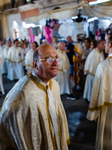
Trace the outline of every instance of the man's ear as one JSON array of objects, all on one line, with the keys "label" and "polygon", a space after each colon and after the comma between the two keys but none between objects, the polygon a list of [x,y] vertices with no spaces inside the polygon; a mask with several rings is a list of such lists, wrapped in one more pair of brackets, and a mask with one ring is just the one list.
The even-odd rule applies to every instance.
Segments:
[{"label": "man's ear", "polygon": [[37,61],[35,61],[37,60],[33,61],[33,67],[37,69],[38,69]]}]

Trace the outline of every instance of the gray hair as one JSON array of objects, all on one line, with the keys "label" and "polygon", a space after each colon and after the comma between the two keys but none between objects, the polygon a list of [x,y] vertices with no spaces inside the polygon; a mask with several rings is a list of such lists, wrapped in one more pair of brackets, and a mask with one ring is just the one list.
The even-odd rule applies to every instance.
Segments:
[{"label": "gray hair", "polygon": [[97,46],[102,42],[104,41],[101,39],[99,40],[98,40],[96,44]]},{"label": "gray hair", "polygon": [[36,49],[33,54],[33,61],[38,60],[38,50]]}]

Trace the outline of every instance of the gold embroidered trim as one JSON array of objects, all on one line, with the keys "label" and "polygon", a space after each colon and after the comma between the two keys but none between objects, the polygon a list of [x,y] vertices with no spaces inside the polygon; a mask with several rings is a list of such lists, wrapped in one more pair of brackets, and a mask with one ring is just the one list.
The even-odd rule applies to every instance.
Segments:
[{"label": "gold embroidered trim", "polygon": [[102,53],[96,48],[95,50],[99,53]]},{"label": "gold embroidered trim", "polygon": [[[31,78],[34,83],[42,90],[45,92],[46,92],[46,86],[43,85],[37,81],[35,76],[32,75],[32,71],[31,73],[27,74],[27,78]],[[52,78],[49,82],[49,85],[48,85],[50,89],[51,91],[52,89],[52,85],[53,83]]]},{"label": "gold embroidered trim", "polygon": [[[4,102],[3,102],[2,106],[4,105],[8,98],[5,98]],[[0,110],[1,111],[2,108]]]},{"label": "gold embroidered trim", "polygon": [[63,71],[63,69],[59,69],[58,71]]},{"label": "gold embroidered trim", "polygon": [[91,111],[101,110],[105,107],[103,106],[112,106],[112,103],[108,102],[104,102],[104,105],[97,106],[93,108],[89,107],[88,110]]},{"label": "gold embroidered trim", "polygon": [[47,94],[47,90],[48,86],[46,88],[46,109],[48,121],[50,131],[51,137],[52,142],[54,150],[57,150],[57,147],[55,138],[53,136],[52,125],[51,127],[52,122],[49,110],[49,99]]},{"label": "gold embroidered trim", "polygon": [[70,143],[70,137],[67,141],[67,145],[71,144]]},{"label": "gold embroidered trim", "polygon": [[99,55],[99,60],[98,65],[100,62],[100,57]]},{"label": "gold embroidered trim", "polygon": [[32,66],[28,64],[29,65],[24,65],[26,66],[28,66],[32,68],[34,67]]},{"label": "gold embroidered trim", "polygon": [[24,61],[24,59],[19,61],[20,62],[12,61],[9,59],[8,59],[10,62],[15,63],[19,63],[23,61]]},{"label": "gold embroidered trim", "polygon": [[62,52],[59,48],[57,51],[62,54]]},{"label": "gold embroidered trim", "polygon": [[84,72],[91,74],[92,76],[96,76],[94,74],[89,72],[88,70],[84,70]]},{"label": "gold embroidered trim", "polygon": [[108,58],[112,58],[112,56],[108,56],[110,57],[106,57]]},{"label": "gold embroidered trim", "polygon": [[[57,118],[58,130],[60,143],[61,143],[61,136],[62,138],[61,130],[59,122],[58,117]],[[56,116],[59,116],[57,114],[56,107],[55,105],[55,108]],[[58,111],[59,113],[59,110]],[[60,146],[61,148],[61,145]]]}]

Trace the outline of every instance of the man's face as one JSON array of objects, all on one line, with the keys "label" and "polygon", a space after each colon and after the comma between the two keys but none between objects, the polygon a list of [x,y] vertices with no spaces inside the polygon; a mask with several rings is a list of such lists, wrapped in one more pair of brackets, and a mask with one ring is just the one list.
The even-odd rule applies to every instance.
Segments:
[{"label": "man's face", "polygon": [[62,42],[61,45],[61,50],[64,51],[66,46],[64,42]]},{"label": "man's face", "polygon": [[36,49],[36,45],[37,44],[33,43],[31,45],[32,50],[35,50]]},{"label": "man's face", "polygon": [[69,35],[67,38],[67,43],[71,43],[72,41],[71,37]]},{"label": "man's face", "polygon": [[90,47],[90,43],[86,40],[85,41],[85,47],[88,49]]},{"label": "man's face", "polygon": [[108,53],[109,51],[109,45],[108,40],[107,38],[105,45],[105,53]]},{"label": "man's face", "polygon": [[25,48],[27,48],[27,45],[25,44],[22,46]]},{"label": "man's face", "polygon": [[52,42],[55,43],[56,43],[55,39],[53,37]]},{"label": "man's face", "polygon": [[98,46],[100,51],[103,51],[105,48],[104,42],[102,41],[101,41]]},{"label": "man's face", "polygon": [[[57,75],[59,67],[59,65],[55,59],[54,63],[50,64],[48,64],[46,60],[39,60],[37,63],[38,67],[38,71],[37,74],[43,82],[44,80],[49,81],[49,80]],[[57,58],[58,56],[57,51],[52,46],[48,45],[47,44],[46,48],[39,50],[38,49],[39,55],[39,59],[47,59],[45,58],[50,57]]]},{"label": "man's face", "polygon": [[16,40],[14,44],[17,48],[18,46],[19,42],[17,41]]},{"label": "man's face", "polygon": [[92,41],[90,46],[92,50],[93,48],[94,50],[94,45]]},{"label": "man's face", "polygon": [[7,41],[7,46],[10,47],[11,47],[11,42],[9,41]]}]

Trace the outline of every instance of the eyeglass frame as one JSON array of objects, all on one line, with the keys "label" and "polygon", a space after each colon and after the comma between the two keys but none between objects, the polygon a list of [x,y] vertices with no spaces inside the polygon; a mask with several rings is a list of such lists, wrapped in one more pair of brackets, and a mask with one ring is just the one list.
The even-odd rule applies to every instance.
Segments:
[{"label": "eyeglass frame", "polygon": [[[48,57],[41,59],[41,58],[36,59],[37,61],[40,60],[44,60],[49,64],[47,61],[48,58],[51,58],[49,57],[53,58],[54,60],[54,62],[52,64],[56,61],[57,61],[57,59],[63,60],[62,59],[58,57],[58,58],[53,57],[50,57],[52,56]],[[60,64],[59,62],[58,64]]]}]

